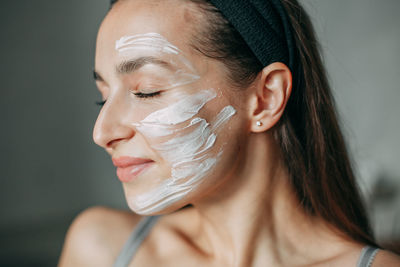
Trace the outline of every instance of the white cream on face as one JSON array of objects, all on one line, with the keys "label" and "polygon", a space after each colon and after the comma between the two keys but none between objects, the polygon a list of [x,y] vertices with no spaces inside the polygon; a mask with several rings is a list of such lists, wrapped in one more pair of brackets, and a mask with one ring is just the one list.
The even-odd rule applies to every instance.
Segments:
[{"label": "white cream on face", "polygon": [[200,78],[190,61],[184,57],[179,49],[158,33],[147,33],[145,34],[141,34],[125,36],[116,41],[115,48],[121,58],[127,58],[146,56],[156,56],[170,64],[177,69],[173,76],[173,82],[168,86],[162,89],[168,89],[192,83]]},{"label": "white cream on face", "polygon": [[[206,103],[216,98],[216,92],[212,88],[192,94],[181,94],[180,100],[166,107],[153,112],[139,122],[131,123],[148,141],[151,147],[164,159],[171,165],[171,176],[163,181],[152,189],[144,193],[128,197],[127,201],[130,208],[137,213],[145,215],[157,212],[180,200],[199,185],[210,173],[218,162],[219,157],[222,152],[222,147],[215,147],[218,132],[237,111],[231,106],[224,107],[210,123],[197,115]],[[174,82],[169,86],[172,88],[191,83],[200,78],[197,74],[189,61],[185,59],[178,48],[170,43],[163,37],[156,33],[121,37],[116,43],[116,48],[121,56],[137,57],[147,53],[159,56],[166,60],[177,69],[174,75]]]},{"label": "white cream on face", "polygon": [[177,47],[173,45],[169,42],[164,37],[157,33],[145,33],[147,34],[142,34],[126,36],[121,37],[120,39],[116,41],[115,48],[119,53],[129,50],[136,49],[141,49],[148,50],[150,49],[169,54],[174,54],[179,55],[180,51]]},{"label": "white cream on face", "polygon": [[221,110],[214,120],[209,123],[203,118],[197,117],[199,111],[205,104],[217,96],[213,89],[208,90],[203,90],[195,94],[185,96],[182,100],[163,109],[153,112],[140,122],[134,124],[138,131],[142,133],[150,140],[151,146],[156,151],[171,164],[172,168],[170,178],[164,180],[160,185],[148,192],[138,195],[128,197],[128,203],[131,209],[140,214],[150,214],[161,210],[180,200],[199,185],[209,174],[218,161],[219,156],[222,152],[222,148],[212,150],[215,144],[217,137],[217,132],[237,111],[231,106],[227,106]]}]

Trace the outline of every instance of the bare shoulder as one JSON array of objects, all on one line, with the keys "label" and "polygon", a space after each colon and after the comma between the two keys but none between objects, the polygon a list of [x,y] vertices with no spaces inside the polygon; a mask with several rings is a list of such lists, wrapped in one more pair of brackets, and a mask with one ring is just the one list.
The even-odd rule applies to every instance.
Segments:
[{"label": "bare shoulder", "polygon": [[379,250],[376,256],[372,265],[372,267],[379,267],[396,266],[400,266],[400,256],[392,252],[385,250]]},{"label": "bare shoulder", "polygon": [[93,207],[81,212],[74,220],[67,233],[59,264],[60,267],[75,266],[111,266],[123,245],[138,222],[141,217],[131,212],[112,209],[104,207]]}]

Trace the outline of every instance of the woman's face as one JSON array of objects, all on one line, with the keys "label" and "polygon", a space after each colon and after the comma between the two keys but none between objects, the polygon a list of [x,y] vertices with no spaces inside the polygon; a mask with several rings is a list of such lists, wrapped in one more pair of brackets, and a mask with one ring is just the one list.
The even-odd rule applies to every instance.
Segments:
[{"label": "woman's face", "polygon": [[94,130],[93,136],[96,143],[106,149],[117,168],[117,175],[122,182],[129,207],[136,213],[149,215],[173,211],[185,205],[199,201],[209,194],[223,194],[223,184],[234,179],[233,173],[240,168],[240,152],[248,133],[248,128],[245,109],[241,103],[246,102],[245,93],[230,89],[226,79],[226,70],[221,63],[203,56],[189,45],[195,33],[194,25],[201,22],[191,6],[179,1],[135,1],[131,0],[118,2],[109,13],[101,25],[97,41],[95,65],[96,82],[105,102],[99,114]]}]

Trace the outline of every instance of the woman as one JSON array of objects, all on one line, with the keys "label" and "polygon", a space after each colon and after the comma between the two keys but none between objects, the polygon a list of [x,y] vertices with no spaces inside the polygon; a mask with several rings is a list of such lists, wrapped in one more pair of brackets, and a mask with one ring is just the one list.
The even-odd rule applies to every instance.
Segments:
[{"label": "woman", "polygon": [[337,123],[334,107],[309,18],[296,0],[231,1],[211,0],[119,0],[114,4],[100,27],[97,42],[95,66],[95,79],[104,101],[94,129],[93,139],[110,154],[123,186],[128,205],[134,213],[103,208],[92,208],[79,215],[69,229],[59,266],[185,266],[400,266],[399,258],[389,252],[377,249],[357,188],[342,136]]}]

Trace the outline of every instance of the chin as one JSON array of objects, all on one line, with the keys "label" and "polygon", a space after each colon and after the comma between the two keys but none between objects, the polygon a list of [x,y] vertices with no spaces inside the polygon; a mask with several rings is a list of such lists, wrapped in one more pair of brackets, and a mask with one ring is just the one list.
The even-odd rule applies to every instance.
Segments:
[{"label": "chin", "polygon": [[133,201],[128,199],[127,202],[128,206],[130,210],[137,214],[144,216],[150,216],[163,215],[175,212],[186,206],[188,206],[188,203],[179,204],[182,202],[173,203],[169,205],[158,206],[140,207]]}]

